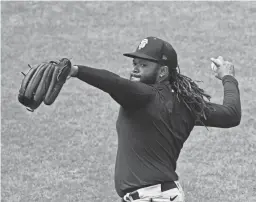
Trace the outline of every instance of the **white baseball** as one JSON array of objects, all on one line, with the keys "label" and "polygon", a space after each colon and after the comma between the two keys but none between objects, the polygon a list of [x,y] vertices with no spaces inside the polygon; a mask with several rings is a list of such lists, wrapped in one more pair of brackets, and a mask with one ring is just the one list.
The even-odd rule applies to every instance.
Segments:
[{"label": "white baseball", "polygon": [[211,67],[214,72],[217,71],[217,67],[212,61],[211,66]]}]

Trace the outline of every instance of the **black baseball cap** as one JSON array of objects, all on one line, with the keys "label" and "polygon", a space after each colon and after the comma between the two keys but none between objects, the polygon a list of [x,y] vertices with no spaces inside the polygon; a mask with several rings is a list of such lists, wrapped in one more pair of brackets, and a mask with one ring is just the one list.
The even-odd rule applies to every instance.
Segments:
[{"label": "black baseball cap", "polygon": [[167,65],[170,68],[175,68],[178,66],[177,55],[177,54],[173,47],[167,42],[163,40],[156,37],[148,37],[144,39],[143,39],[139,45],[138,46],[135,52],[122,54],[125,56],[132,58],[139,58],[147,60],[158,63],[163,65]]}]

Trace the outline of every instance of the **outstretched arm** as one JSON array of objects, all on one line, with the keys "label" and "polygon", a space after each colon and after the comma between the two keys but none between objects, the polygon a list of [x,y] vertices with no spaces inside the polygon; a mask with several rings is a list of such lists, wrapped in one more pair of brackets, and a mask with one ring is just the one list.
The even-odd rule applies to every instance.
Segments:
[{"label": "outstretched arm", "polygon": [[138,82],[133,82],[127,79],[123,78],[118,75],[106,70],[93,68],[81,65],[74,65],[73,68],[72,76],[77,78],[109,94],[118,103],[125,108],[137,108],[142,106],[146,104],[155,94],[154,88],[148,85]]}]

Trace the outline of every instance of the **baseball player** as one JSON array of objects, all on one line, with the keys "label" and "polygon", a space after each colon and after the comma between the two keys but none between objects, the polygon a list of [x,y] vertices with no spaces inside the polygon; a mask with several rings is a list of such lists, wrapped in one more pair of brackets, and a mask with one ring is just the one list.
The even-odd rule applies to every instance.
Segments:
[{"label": "baseball player", "polygon": [[216,78],[221,79],[224,89],[224,100],[222,105],[217,104],[204,100],[211,98],[188,77],[180,74],[178,66],[177,54],[173,47],[167,42],[156,37],[147,37],[141,41],[135,52],[123,55],[132,58],[133,70],[131,71],[129,79],[122,78],[116,74],[106,70],[93,68],[82,65],[72,65],[70,76],[74,77],[107,93],[120,105],[120,109],[116,124],[118,139],[118,145],[115,169],[115,186],[117,194],[121,197],[122,201],[155,201],[162,202],[166,201],[185,202],[184,193],[180,184],[178,175],[175,171],[178,158],[184,143],[189,136],[194,126],[200,126],[226,128],[234,127],[240,124],[241,116],[241,108],[238,82],[235,78],[234,65],[220,57],[211,59]]}]

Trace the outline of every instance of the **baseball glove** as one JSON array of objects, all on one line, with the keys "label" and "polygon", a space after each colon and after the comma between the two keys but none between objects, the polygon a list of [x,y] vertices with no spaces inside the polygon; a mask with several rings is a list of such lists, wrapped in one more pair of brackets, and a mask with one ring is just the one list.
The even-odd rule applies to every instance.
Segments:
[{"label": "baseball glove", "polygon": [[26,107],[26,109],[32,112],[40,106],[44,101],[44,104],[49,105],[53,104],[60,92],[69,74],[71,68],[71,64],[70,60],[66,58],[62,58],[61,60],[57,62],[55,61],[45,62],[38,65],[34,67],[29,66],[30,68],[27,74],[22,73],[24,76],[19,90],[18,99],[20,103]]}]

